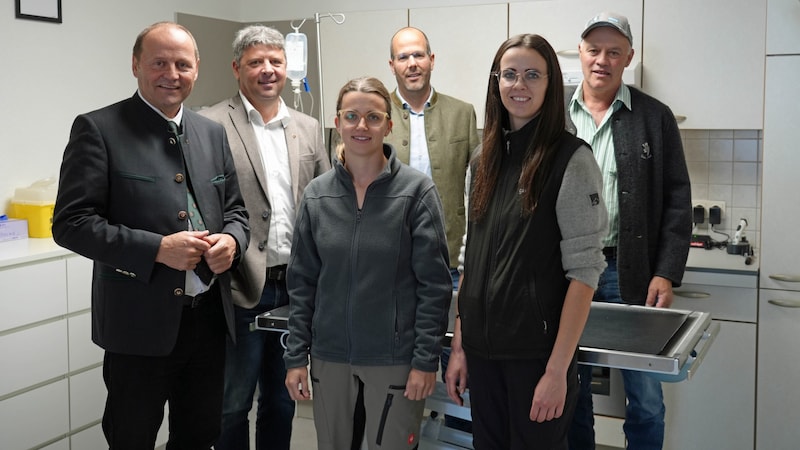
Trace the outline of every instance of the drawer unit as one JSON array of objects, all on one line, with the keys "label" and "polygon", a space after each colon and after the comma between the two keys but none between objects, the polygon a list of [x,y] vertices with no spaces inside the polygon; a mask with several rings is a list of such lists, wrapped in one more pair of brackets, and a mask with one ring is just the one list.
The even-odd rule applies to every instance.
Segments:
[{"label": "drawer unit", "polygon": [[674,289],[673,308],[709,312],[720,327],[719,333],[695,376],[686,382],[663,384],[666,419],[665,450],[681,450],[689,448],[715,448],[735,450],[751,450],[754,444],[755,428],[752,418],[756,407],[756,350],[758,307],[757,273],[753,271],[738,271],[702,269],[698,270],[688,269],[685,274],[682,286]]}]

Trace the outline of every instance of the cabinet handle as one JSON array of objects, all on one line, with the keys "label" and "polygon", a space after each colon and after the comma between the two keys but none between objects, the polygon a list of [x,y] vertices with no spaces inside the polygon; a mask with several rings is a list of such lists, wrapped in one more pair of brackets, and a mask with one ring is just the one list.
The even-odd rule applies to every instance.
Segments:
[{"label": "cabinet handle", "polygon": [[674,117],[677,123],[681,123],[685,121],[686,121],[687,117],[688,116],[682,115],[674,115]]},{"label": "cabinet handle", "polygon": [[769,278],[777,281],[792,282],[800,282],[800,276],[798,275],[773,274],[775,275],[769,275]]},{"label": "cabinet handle", "polygon": [[693,299],[710,298],[711,294],[703,292],[689,291],[673,291],[674,295],[681,297]]},{"label": "cabinet handle", "polygon": [[571,50],[561,50],[556,52],[558,56],[566,57],[569,58],[574,58],[579,56],[579,54],[578,50],[574,49],[569,49]]},{"label": "cabinet handle", "polygon": [[769,303],[776,306],[790,308],[800,308],[800,300],[784,299],[771,299],[773,300],[768,300],[768,304]]}]

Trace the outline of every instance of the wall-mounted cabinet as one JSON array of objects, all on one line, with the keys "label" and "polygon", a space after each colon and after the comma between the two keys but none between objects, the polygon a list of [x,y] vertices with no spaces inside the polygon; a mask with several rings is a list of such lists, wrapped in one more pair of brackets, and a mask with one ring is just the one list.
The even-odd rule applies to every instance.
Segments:
[{"label": "wall-mounted cabinet", "polygon": [[767,0],[767,30],[766,53],[769,55],[788,54],[800,54],[800,1],[794,0]]},{"label": "wall-mounted cabinet", "polygon": [[436,58],[432,78],[432,85],[441,92],[474,104],[480,129],[483,125],[483,113],[489,68],[496,49],[507,37],[507,4],[358,12],[345,13],[345,21],[339,24],[331,20],[321,20],[320,26],[324,113],[324,127],[334,128],[335,105],[339,90],[348,80],[358,76],[369,75],[380,79],[390,91],[395,90],[396,82],[389,66],[391,37],[399,29],[409,25],[422,29],[427,35]]},{"label": "wall-mounted cabinet", "polygon": [[485,101],[491,63],[498,48],[508,37],[507,26],[508,8],[506,4],[436,8],[410,9],[409,14],[409,24],[424,31],[428,37],[435,55],[435,64],[431,81],[434,88],[442,92],[472,104],[476,111],[478,128],[482,130],[485,116]]},{"label": "wall-mounted cabinet", "polygon": [[694,0],[676,0],[670,1],[644,0],[643,43],[642,59],[643,63],[642,84],[645,91],[668,105],[676,115],[686,118],[678,123],[681,128],[694,129],[761,129],[763,125],[763,97],[766,26],[766,0],[740,1],[733,5],[727,0],[711,0],[699,2]]},{"label": "wall-mounted cabinet", "polygon": [[[581,68],[577,49],[587,21],[602,10],[612,11],[628,18],[633,38],[634,57],[629,67],[633,68],[641,64],[642,32],[642,15],[643,7],[642,0],[610,0],[600,5],[594,2],[574,0],[549,0],[544,1],[509,3],[509,36],[524,33],[536,33],[547,39],[558,55],[562,71],[581,74]],[[640,80],[623,77],[626,84],[639,84]]]}]

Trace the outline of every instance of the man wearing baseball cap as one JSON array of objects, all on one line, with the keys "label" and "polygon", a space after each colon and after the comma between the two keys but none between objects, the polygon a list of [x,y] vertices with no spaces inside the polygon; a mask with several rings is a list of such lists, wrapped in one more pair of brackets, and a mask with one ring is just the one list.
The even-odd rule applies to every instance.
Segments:
[{"label": "man wearing baseball cap", "polygon": [[[679,130],[673,114],[666,105],[636,89],[622,83],[623,72],[634,56],[632,30],[626,16],[604,11],[588,21],[578,46],[584,79],[571,98],[567,99],[567,128],[590,144],[603,174],[603,196],[609,212],[609,233],[604,242],[607,267],[601,277],[593,301],[635,304],[659,308],[669,308],[673,298],[672,288],[680,285],[688,255],[691,230],[691,190]],[[622,370],[627,403],[624,428],[629,449],[661,449],[663,445],[665,410],[660,382],[644,372]],[[590,366],[579,366],[580,388],[578,403],[569,435],[570,450],[594,449],[594,438]]]}]

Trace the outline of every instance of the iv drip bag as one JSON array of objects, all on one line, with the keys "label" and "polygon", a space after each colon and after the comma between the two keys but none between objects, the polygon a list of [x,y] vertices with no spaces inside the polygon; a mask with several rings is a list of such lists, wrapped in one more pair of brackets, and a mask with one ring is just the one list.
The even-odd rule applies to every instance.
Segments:
[{"label": "iv drip bag", "polygon": [[302,33],[295,32],[289,33],[285,36],[285,49],[287,61],[287,77],[293,81],[299,82],[305,78],[307,74],[307,58],[308,54],[307,45],[307,36]]}]

